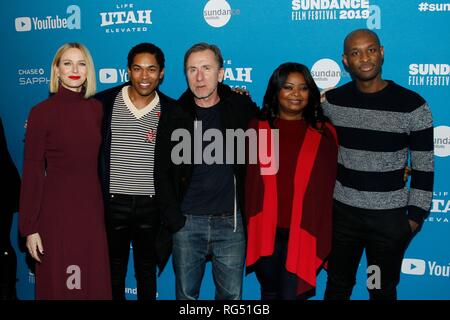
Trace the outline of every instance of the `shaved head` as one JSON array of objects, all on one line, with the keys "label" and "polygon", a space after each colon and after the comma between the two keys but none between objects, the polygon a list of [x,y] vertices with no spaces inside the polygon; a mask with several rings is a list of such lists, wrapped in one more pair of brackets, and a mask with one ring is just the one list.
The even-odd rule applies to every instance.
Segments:
[{"label": "shaved head", "polygon": [[351,32],[345,37],[344,42],[344,49],[343,47],[344,53],[347,52],[350,41],[354,38],[361,35],[367,35],[375,39],[377,45],[380,45],[380,41],[378,35],[374,32],[372,30],[366,29],[358,29]]}]

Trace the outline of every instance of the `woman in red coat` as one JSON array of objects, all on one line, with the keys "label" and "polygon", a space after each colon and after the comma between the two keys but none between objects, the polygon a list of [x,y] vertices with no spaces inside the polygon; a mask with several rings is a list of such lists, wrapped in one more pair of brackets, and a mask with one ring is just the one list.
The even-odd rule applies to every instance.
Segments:
[{"label": "woman in red coat", "polygon": [[99,102],[90,98],[95,92],[95,71],[91,56],[86,47],[77,43],[67,43],[57,50],[51,66],[50,92],[54,93],[51,97],[32,108],[28,119],[25,144],[23,176],[19,215],[20,234],[27,237],[27,247],[32,257],[37,261],[36,270],[36,299],[111,299],[111,293],[109,266],[102,197],[98,173],[98,156],[101,139],[102,106]]},{"label": "woman in red coat", "polygon": [[[323,265],[331,247],[332,197],[336,175],[337,161],[337,145],[335,129],[323,114],[320,104],[320,93],[307,67],[297,63],[286,63],[279,66],[271,76],[264,98],[261,118],[252,123],[251,128],[259,130],[259,147],[263,138],[261,134],[264,130],[273,133],[278,129],[278,157],[277,170],[270,172],[262,161],[248,166],[246,180],[246,209],[248,236],[247,255],[246,263],[249,271],[254,270],[261,285],[261,296],[262,300],[273,299],[296,299],[309,297],[313,294],[316,283],[316,275]],[[275,152],[276,134],[266,142],[267,149]]]}]

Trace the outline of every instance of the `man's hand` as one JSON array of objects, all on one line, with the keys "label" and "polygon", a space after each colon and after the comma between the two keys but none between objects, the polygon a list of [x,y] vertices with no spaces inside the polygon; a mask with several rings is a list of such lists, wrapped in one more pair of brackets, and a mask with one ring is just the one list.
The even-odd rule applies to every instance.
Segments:
[{"label": "man's hand", "polygon": [[334,87],[331,87],[323,89],[320,93],[320,102],[323,103],[324,103],[326,99],[325,98],[325,93],[330,90],[333,89],[334,89]]},{"label": "man's hand", "polygon": [[412,169],[408,166],[405,167],[404,176],[404,181],[406,182],[408,179],[411,173]]},{"label": "man's hand", "polygon": [[409,220],[409,222],[411,229],[412,233],[414,233],[419,226],[420,225],[416,222],[412,220]]},{"label": "man's hand", "polygon": [[251,97],[250,94],[250,93],[247,89],[236,86],[237,87],[233,87],[232,90],[233,91],[242,95],[245,95]]}]

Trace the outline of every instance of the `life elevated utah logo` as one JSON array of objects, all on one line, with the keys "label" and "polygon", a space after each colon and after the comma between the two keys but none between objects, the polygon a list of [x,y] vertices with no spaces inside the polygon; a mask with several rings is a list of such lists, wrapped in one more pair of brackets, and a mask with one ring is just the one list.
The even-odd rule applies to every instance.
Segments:
[{"label": "life elevated utah logo", "polygon": [[253,68],[251,67],[234,66],[231,59],[224,59],[224,81],[232,87],[240,87],[246,89],[248,84],[253,82],[252,78],[252,74]]},{"label": "life elevated utah logo", "polygon": [[450,197],[448,191],[434,191],[433,194],[432,204],[430,214],[425,221],[429,223],[449,223],[449,218],[448,216],[450,212]]},{"label": "life elevated utah logo", "polygon": [[119,33],[140,32],[144,32],[148,31],[148,27],[152,24],[152,10],[147,8],[137,8],[135,4],[129,3],[131,4],[117,4],[114,11],[106,12],[100,12],[101,22],[100,26],[104,29],[106,33]]},{"label": "life elevated utah logo", "polygon": [[44,17],[17,17],[15,20],[15,28],[17,32],[27,32],[35,30],[38,31],[56,29],[67,29],[71,30],[76,29],[81,29],[81,12],[80,8],[76,5],[71,5],[67,7],[66,12],[67,16],[57,15],[54,16],[48,15]]}]

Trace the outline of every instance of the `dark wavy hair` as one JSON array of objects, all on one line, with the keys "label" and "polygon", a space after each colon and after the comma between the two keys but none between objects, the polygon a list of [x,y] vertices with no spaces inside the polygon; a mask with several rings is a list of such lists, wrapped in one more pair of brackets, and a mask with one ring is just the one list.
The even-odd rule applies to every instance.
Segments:
[{"label": "dark wavy hair", "polygon": [[263,101],[263,107],[261,111],[260,118],[268,121],[271,128],[275,128],[274,122],[279,113],[279,105],[278,96],[281,89],[285,83],[289,75],[294,72],[297,72],[303,75],[309,90],[309,96],[308,103],[303,111],[303,116],[305,120],[311,127],[321,131],[323,123],[327,120],[320,105],[320,92],[309,70],[305,65],[299,63],[290,62],[281,64],[277,69],[276,68],[270,77]]}]

